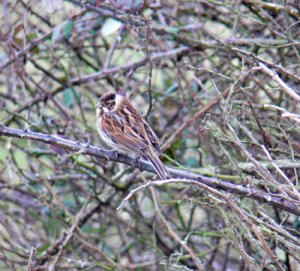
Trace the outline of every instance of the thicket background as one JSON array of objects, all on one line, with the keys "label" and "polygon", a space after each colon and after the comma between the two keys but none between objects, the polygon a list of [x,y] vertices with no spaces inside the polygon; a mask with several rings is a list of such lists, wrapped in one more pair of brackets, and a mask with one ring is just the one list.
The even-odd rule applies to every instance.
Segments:
[{"label": "thicket background", "polygon": [[[0,270],[284,270],[300,270],[300,195],[299,191],[300,145],[300,90],[300,6],[299,1],[202,0],[194,1],[49,1],[3,0],[1,5],[0,66]],[[158,178],[149,172],[149,165],[112,152],[93,148],[92,146],[108,149],[101,141],[96,129],[95,106],[99,97],[107,91],[115,91],[130,98],[144,115],[159,137],[165,154],[162,158],[166,165],[175,168],[172,172],[174,179],[164,182],[147,182]],[[115,211],[131,190],[133,192],[120,210]],[[148,169],[142,172],[134,166]],[[145,184],[139,191],[132,190]]]}]

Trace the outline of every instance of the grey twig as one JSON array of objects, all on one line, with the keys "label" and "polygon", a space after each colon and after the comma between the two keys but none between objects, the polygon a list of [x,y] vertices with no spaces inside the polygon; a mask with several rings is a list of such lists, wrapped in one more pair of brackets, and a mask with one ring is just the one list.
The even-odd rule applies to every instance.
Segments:
[{"label": "grey twig", "polygon": [[291,88],[279,77],[277,73],[268,68],[265,64],[261,63],[259,63],[259,67],[260,67],[262,71],[274,80],[284,91],[287,95],[293,98],[299,102],[300,101],[300,97],[296,92],[296,91]]}]

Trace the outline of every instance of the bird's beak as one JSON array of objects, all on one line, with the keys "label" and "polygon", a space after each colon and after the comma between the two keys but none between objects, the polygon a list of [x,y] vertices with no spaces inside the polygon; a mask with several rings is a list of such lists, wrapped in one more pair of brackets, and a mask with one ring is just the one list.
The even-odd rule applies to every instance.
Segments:
[{"label": "bird's beak", "polygon": [[94,106],[97,108],[99,108],[101,105],[99,100],[98,103]]}]

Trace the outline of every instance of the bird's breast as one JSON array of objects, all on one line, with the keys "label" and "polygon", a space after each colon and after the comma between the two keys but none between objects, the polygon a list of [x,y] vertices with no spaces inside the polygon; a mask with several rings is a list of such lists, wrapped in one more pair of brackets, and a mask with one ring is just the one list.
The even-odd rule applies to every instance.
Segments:
[{"label": "bird's breast", "polygon": [[115,143],[112,140],[107,134],[105,131],[105,128],[103,127],[102,120],[103,120],[102,117],[99,117],[97,120],[97,129],[103,141],[108,145],[112,147],[115,147]]}]

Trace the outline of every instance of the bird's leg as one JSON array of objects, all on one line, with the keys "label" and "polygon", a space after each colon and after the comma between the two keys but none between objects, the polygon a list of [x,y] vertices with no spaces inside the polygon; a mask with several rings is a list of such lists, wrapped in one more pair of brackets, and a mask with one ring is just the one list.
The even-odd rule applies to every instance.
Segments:
[{"label": "bird's leg", "polygon": [[138,154],[137,153],[135,157],[138,168],[140,168],[140,159],[142,157]]},{"label": "bird's leg", "polygon": [[118,153],[119,155],[118,150],[114,149],[115,158],[117,161],[118,157]]}]

